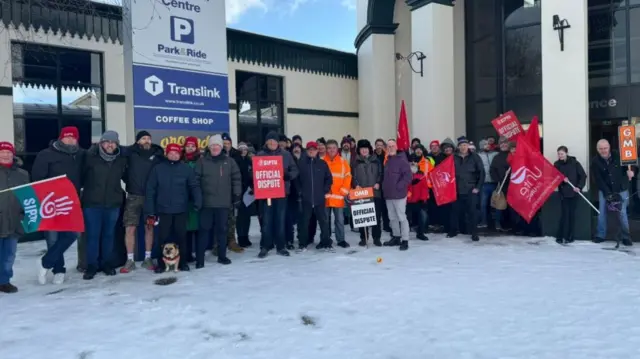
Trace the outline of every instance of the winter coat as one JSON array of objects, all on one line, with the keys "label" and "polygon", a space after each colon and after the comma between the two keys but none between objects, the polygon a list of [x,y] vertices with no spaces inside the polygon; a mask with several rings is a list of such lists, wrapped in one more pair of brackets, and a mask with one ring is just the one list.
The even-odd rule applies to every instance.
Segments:
[{"label": "winter coat", "polygon": [[[112,161],[106,161],[100,156],[99,145],[94,145],[87,151],[84,162],[82,176],[84,180],[84,185],[81,197],[82,207],[118,208],[122,205],[124,194],[121,182],[126,173],[127,158],[123,157],[121,153]],[[118,147],[117,151],[121,152]]]},{"label": "winter coat", "polygon": [[458,153],[454,153],[454,159],[456,179],[457,194],[470,194],[473,189],[481,190],[485,179],[484,167],[481,158],[475,153],[468,152],[467,156],[462,156]]},{"label": "winter coat", "polygon": [[599,190],[603,192],[605,196],[614,193],[619,193],[629,189],[629,180],[627,174],[628,166],[620,166],[620,158],[618,152],[611,152],[610,158],[606,159],[602,158],[600,155],[596,155],[592,160],[591,167],[596,184]]},{"label": "winter coat", "polygon": [[[195,209],[193,199],[191,199],[189,207],[189,214],[187,224],[187,231],[197,231],[199,228],[199,213]],[[195,167],[197,160],[201,157],[201,153],[198,151],[196,151],[193,158],[190,161],[183,156],[185,163],[191,168],[195,176]]]},{"label": "winter coat", "polygon": [[442,151],[437,154],[430,153],[429,156],[433,158],[434,160],[434,166],[436,166],[438,165],[448,157],[446,156]]},{"label": "winter coat", "polygon": [[498,181],[492,177],[490,168],[494,158],[498,155],[498,152],[492,151],[480,151],[475,153],[481,158],[485,174],[485,183],[495,183]]},{"label": "winter coat", "polygon": [[31,170],[31,181],[39,181],[62,175],[66,175],[69,180],[73,183],[79,193],[83,185],[82,176],[82,169],[86,151],[82,149],[73,154],[67,153],[57,147],[57,141],[52,141],[49,147],[39,152],[36,157]]},{"label": "winter coat", "polygon": [[411,168],[406,155],[403,153],[399,152],[394,156],[388,156],[386,165],[384,167],[384,171],[382,187],[384,198],[390,200],[407,198],[408,191],[408,187],[412,180]]},{"label": "winter coat", "polygon": [[[554,165],[569,181],[571,184],[580,189],[584,188],[587,176],[581,164],[573,157],[568,155],[566,161],[557,160]],[[559,192],[562,197],[571,198],[578,195],[569,184],[562,182],[558,188]]]},{"label": "winter coat", "polygon": [[200,186],[202,194],[203,208],[230,208],[234,202],[240,201],[242,195],[241,190],[242,184],[242,180],[239,168],[235,160],[222,153],[215,157],[207,153],[197,161],[195,168],[196,179]]},{"label": "winter coat", "polygon": [[509,159],[510,151],[502,151],[497,153],[492,162],[490,166],[491,177],[496,180],[498,187],[504,181],[504,184],[502,188],[502,192],[506,195],[510,180],[509,182],[508,178],[505,182],[505,177],[510,167]]},{"label": "winter coat", "polygon": [[[422,203],[426,202],[429,198],[429,189],[427,177],[425,174],[419,173],[415,173],[412,177],[412,181],[409,186],[408,190],[407,203]],[[412,184],[415,180],[419,180],[416,184]]]},{"label": "winter coat", "polygon": [[354,166],[352,169],[352,187],[355,188],[359,186],[363,188],[372,187],[377,184],[380,186],[377,190],[374,188],[374,198],[381,198],[381,193],[380,188],[381,188],[383,173],[383,166],[379,161],[377,156],[373,155],[366,157],[358,155],[354,162]]},{"label": "winter coat", "polygon": [[241,189],[243,194],[246,192],[249,187],[253,187],[252,180],[252,157],[248,155],[243,157],[238,155],[236,162],[239,168],[241,174],[242,180],[242,185]]},{"label": "winter coat", "polygon": [[198,211],[202,206],[202,198],[200,189],[194,171],[186,164],[180,161],[170,161],[167,159],[163,159],[151,169],[146,187],[146,193],[144,207],[144,211],[145,215],[171,214],[179,214],[189,211],[190,197],[193,201],[193,207]]},{"label": "winter coat", "polygon": [[[18,237],[24,234],[23,228],[21,222],[24,216],[23,209],[16,196],[10,191],[0,192],[0,238],[14,237]],[[4,190],[29,183],[30,181],[28,172],[22,169],[22,162],[19,158],[14,158],[13,165],[9,168],[0,165],[0,190]]]},{"label": "winter coat", "polygon": [[164,153],[162,148],[158,145],[152,144],[150,149],[145,151],[140,145],[136,144],[125,148],[123,148],[123,153],[128,159],[127,172],[125,176],[126,190],[128,194],[142,196],[146,195],[146,186],[148,182],[147,180],[150,172],[153,167],[164,159]]},{"label": "winter coat", "polygon": [[335,208],[345,208],[345,198],[348,194],[351,188],[352,177],[351,174],[351,169],[349,163],[339,155],[336,155],[332,160],[328,155],[323,158],[326,163],[327,163],[333,179],[330,193],[325,196],[326,201],[325,202],[326,207]]},{"label": "winter coat", "polygon": [[314,207],[325,207],[325,196],[330,193],[333,181],[332,175],[326,162],[318,158],[311,158],[304,153],[298,161],[299,172],[299,176],[296,181],[300,192],[300,195],[303,205],[310,205]]},{"label": "winter coat", "polygon": [[[434,169],[434,162],[432,162],[431,157],[419,156],[412,154],[409,158],[410,163],[416,163],[418,167],[419,172],[426,175]],[[427,178],[428,187],[430,188],[432,187],[431,183]]]},{"label": "winter coat", "polygon": [[226,150],[223,150],[223,153],[227,154],[229,157],[233,159],[237,162],[241,156],[240,151],[235,148],[231,147],[231,148],[228,154]]},{"label": "winter coat", "polygon": [[299,176],[299,171],[297,166],[292,155],[289,151],[282,150],[278,147],[274,152],[265,147],[255,156],[281,156],[282,158],[285,186],[285,190],[287,197],[290,193],[291,185],[291,181],[295,180]]}]

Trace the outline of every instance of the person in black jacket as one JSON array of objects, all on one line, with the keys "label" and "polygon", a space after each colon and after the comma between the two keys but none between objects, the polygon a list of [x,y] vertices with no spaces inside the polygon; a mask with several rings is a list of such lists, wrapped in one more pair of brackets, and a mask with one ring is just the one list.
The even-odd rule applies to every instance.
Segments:
[{"label": "person in black jacket", "polygon": [[[158,223],[158,239],[161,246],[171,243],[175,243],[180,251],[186,250],[186,244],[188,213],[190,206],[190,196],[193,200],[193,209],[198,212],[202,206],[202,194],[194,172],[189,165],[181,161],[182,147],[177,144],[170,144],[166,146],[166,158],[153,167],[148,177],[144,208],[144,213],[150,223]],[[180,256],[179,267],[180,271],[189,271],[186,252]],[[157,274],[165,271],[164,261],[158,257],[156,269]]]},{"label": "person in black jacket", "polygon": [[[238,245],[244,249],[253,245],[249,238],[249,233],[251,222],[251,205],[246,206],[243,201],[239,204],[238,208],[236,228],[238,239]],[[242,194],[246,193],[249,188],[252,187],[252,155],[250,155],[248,146],[244,143],[240,141],[238,148],[240,155],[236,160],[238,166],[242,177]]]},{"label": "person in black jacket", "polygon": [[126,169],[127,159],[121,156],[118,133],[114,131],[106,131],[101,137],[100,142],[87,151],[83,168],[84,188],[82,194],[82,204],[86,230],[86,245],[85,249],[87,266],[83,279],[88,280],[93,279],[97,272],[101,269],[107,276],[116,275],[112,257],[114,245],[115,228],[119,215],[124,192],[121,185]]},{"label": "person in black jacket", "polygon": [[318,157],[318,146],[316,142],[311,141],[306,144],[306,153],[302,155],[298,163],[299,172],[298,183],[301,199],[302,215],[298,227],[299,250],[304,251],[309,244],[309,233],[308,229],[313,216],[314,215],[320,228],[321,234],[320,247],[331,242],[330,226],[325,209],[325,195],[329,193],[331,189],[333,178],[326,162]]},{"label": "person in black jacket", "polygon": [[[286,247],[289,251],[295,249],[294,245],[295,233],[295,227],[299,221],[299,214],[301,213],[301,209],[299,185],[297,181],[293,181],[291,184],[290,194],[287,198],[287,210],[285,224]],[[297,143],[292,145],[291,151],[293,159],[297,167],[302,154],[302,147]]]},{"label": "person in black jacket", "polygon": [[[242,253],[245,249],[236,242],[236,223],[235,208],[230,208],[229,213],[227,227],[227,248],[233,252],[238,253]],[[238,161],[239,161],[240,154],[239,150],[232,147],[232,142],[231,138],[228,133],[224,133],[221,135],[223,142],[223,154],[225,154],[232,159],[239,165]]]},{"label": "person in black jacket", "polygon": [[[127,154],[128,161],[125,179],[127,195],[123,217],[123,224],[125,228],[125,244],[127,252],[127,260],[124,265],[120,270],[121,273],[128,273],[136,268],[134,257],[134,251],[136,240],[137,228],[140,223],[145,200],[148,175],[154,166],[163,160],[163,151],[161,147],[152,143],[151,135],[146,131],[139,131],[136,136],[136,143],[125,149]],[[145,256],[141,267],[151,270],[155,269],[151,257],[151,253],[153,246],[154,237],[153,233],[154,227],[153,223],[145,223]]]},{"label": "person in black jacket", "polygon": [[[369,141],[363,138],[357,142],[357,154],[352,169],[352,186],[354,189],[371,187],[374,189],[374,203],[376,214],[376,225],[371,227],[371,233],[373,240],[374,246],[382,246],[381,240],[382,214],[383,208],[382,204],[384,201],[381,194],[381,187],[383,172],[383,165],[375,154]],[[364,228],[359,228],[360,238],[359,246],[365,246],[368,237],[369,227]]]},{"label": "person in black jacket", "polygon": [[[386,142],[383,138],[379,138],[375,140],[374,147],[374,154],[377,158],[379,163],[384,167],[386,156]],[[383,230],[387,232],[391,232],[391,229],[385,200],[382,200],[381,203],[382,227]],[[381,198],[384,198],[383,193],[381,193]]]},{"label": "person in black jacket", "polygon": [[586,184],[586,174],[581,164],[577,161],[575,157],[568,156],[568,148],[565,146],[561,146],[557,149],[558,159],[553,165],[565,176],[564,182],[558,188],[561,200],[561,217],[556,238],[556,242],[561,243],[570,243],[574,241],[575,215],[575,211],[579,194]]},{"label": "person in black jacket", "polygon": [[634,176],[633,170],[626,166],[621,166],[619,154],[611,151],[609,142],[604,139],[600,139],[597,144],[598,155],[593,158],[591,165],[599,196],[599,209],[600,213],[598,217],[597,232],[593,242],[599,243],[605,241],[607,230],[607,212],[609,208],[614,208],[618,213],[622,243],[627,246],[632,245],[627,214],[627,210],[629,198],[629,182]]},{"label": "person in black jacket", "polygon": [[460,217],[465,216],[468,224],[467,229],[473,241],[478,241],[477,224],[479,193],[482,188],[485,178],[484,167],[481,159],[477,154],[473,153],[469,150],[469,141],[463,136],[458,138],[458,151],[454,154],[455,174],[456,179],[457,199],[453,204],[451,218],[451,222],[447,238],[451,238],[456,236],[458,232],[458,226]]},{"label": "person in black jacket", "polygon": [[[79,194],[82,187],[82,169],[86,152],[78,146],[79,133],[77,127],[63,127],[58,140],[52,142],[50,146],[38,153],[33,164],[31,176],[32,181],[39,181],[59,176],[64,175],[73,183]],[[47,276],[49,269],[54,273],[53,284],[63,284],[66,272],[64,254],[77,238],[78,234],[74,232],[56,232],[50,231],[46,233],[48,251],[42,258],[38,279],[41,284],[46,284]]]},{"label": "person in black jacket", "polygon": [[[507,178],[507,174],[510,168],[509,162],[511,151],[511,146],[508,139],[505,137],[500,137],[499,142],[499,151],[492,160],[490,166],[490,173],[492,178],[496,182],[498,186],[502,186],[501,191],[506,197],[507,192],[510,181]],[[502,232],[503,230],[503,218],[506,210],[501,210],[495,209],[495,224],[496,230]]]}]

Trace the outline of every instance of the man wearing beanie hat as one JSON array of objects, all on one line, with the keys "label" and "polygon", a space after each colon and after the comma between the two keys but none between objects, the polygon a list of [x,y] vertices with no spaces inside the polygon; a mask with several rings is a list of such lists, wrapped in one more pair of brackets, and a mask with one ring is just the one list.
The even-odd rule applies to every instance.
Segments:
[{"label": "man wearing beanie hat", "polygon": [[83,167],[84,179],[84,185],[81,200],[86,228],[85,236],[79,240],[78,247],[83,247],[83,252],[78,255],[84,257],[86,266],[83,279],[92,280],[99,270],[110,276],[116,274],[113,253],[116,223],[118,218],[124,195],[121,182],[124,178],[127,164],[127,159],[121,155],[118,132],[112,131],[106,131],[101,137],[100,142],[92,146],[87,152]]},{"label": "man wearing beanie hat", "polygon": [[455,174],[456,180],[457,199],[452,205],[449,230],[447,234],[447,238],[451,238],[457,236],[460,222],[463,218],[467,223],[467,232],[471,234],[471,238],[474,242],[479,240],[477,224],[479,196],[480,191],[482,190],[485,179],[484,167],[481,158],[476,154],[470,151],[469,146],[469,142],[464,136],[458,137],[458,150],[454,155]]},{"label": "man wearing beanie hat", "polygon": [[[128,159],[127,172],[125,179],[127,195],[123,217],[123,224],[125,227],[125,243],[127,254],[127,260],[124,265],[120,270],[121,273],[128,273],[136,268],[134,253],[136,241],[137,228],[140,224],[146,195],[147,180],[150,172],[163,158],[164,151],[160,146],[153,144],[151,136],[148,132],[143,130],[137,133],[136,138],[136,143],[127,148]],[[149,270],[154,270],[154,265],[151,256],[154,238],[154,223],[149,221],[144,221],[145,233],[144,237],[145,253],[142,267]]]},{"label": "man wearing beanie hat", "polygon": [[[202,205],[202,193],[194,172],[189,165],[181,161],[183,150],[180,145],[175,143],[165,146],[165,158],[152,168],[148,178],[144,208],[144,214],[148,222],[157,223],[158,231],[158,241],[162,249],[167,244],[175,244],[180,252],[178,269],[182,271],[189,271],[186,240],[187,232],[187,226],[191,197],[193,201],[193,209],[198,212]],[[163,273],[166,269],[162,256],[157,259],[156,273]]]},{"label": "man wearing beanie hat", "polygon": [[196,269],[203,268],[205,263],[204,258],[205,251],[212,236],[217,247],[214,253],[217,257],[220,264],[227,265],[231,263],[227,256],[227,236],[229,212],[240,205],[242,193],[242,177],[236,161],[224,153],[222,136],[216,134],[210,137],[208,151],[198,161],[195,166],[196,180],[201,185],[202,199],[202,208],[200,212],[198,237],[196,247]]},{"label": "man wearing beanie hat", "polygon": [[318,156],[320,159],[324,159],[326,156],[326,146],[327,142],[324,137],[323,137],[316,139],[316,142],[318,146]]},{"label": "man wearing beanie hat", "polygon": [[288,142],[289,140],[286,135],[280,133],[278,143],[280,148],[284,150],[288,150]]},{"label": "man wearing beanie hat", "polygon": [[365,139],[362,139],[357,142],[357,156],[352,169],[352,188],[362,188],[373,187],[374,191],[374,202],[376,214],[376,224],[371,229],[367,228],[360,228],[360,241],[359,245],[363,246],[367,245],[367,238],[370,237],[368,232],[371,231],[371,235],[375,246],[381,246],[382,208],[381,184],[382,182],[383,166],[374,154],[373,149],[369,141]]},{"label": "man wearing beanie hat", "polygon": [[279,147],[278,141],[280,137],[276,132],[269,132],[265,139],[265,147],[255,156],[277,156],[281,158],[284,172],[282,178],[285,183],[285,198],[271,199],[271,205],[268,205],[266,200],[260,200],[258,204],[261,208],[262,218],[262,228],[259,257],[263,258],[267,256],[269,251],[275,246],[278,254],[284,256],[289,256],[289,253],[285,247],[285,225],[287,206],[287,197],[290,193],[291,187],[291,182],[297,179],[299,173],[298,168],[290,152]]},{"label": "man wearing beanie hat", "polygon": [[293,144],[297,144],[296,143],[302,147],[303,145],[303,141],[301,136],[299,135],[294,135],[292,138],[292,140]]},{"label": "man wearing beanie hat", "polygon": [[[76,127],[62,127],[58,140],[52,142],[49,147],[38,153],[33,164],[31,173],[32,181],[39,181],[59,176],[64,175],[72,182],[79,194],[83,185],[82,180],[82,169],[86,152],[78,146],[79,132]],[[46,284],[48,272],[52,270],[54,275],[53,283],[60,284],[64,283],[66,269],[64,259],[64,253],[74,243],[78,236],[76,232],[55,232],[51,231],[46,233],[48,250],[40,262],[38,279],[41,284]]]},{"label": "man wearing beanie hat", "polygon": [[22,209],[16,197],[9,189],[13,187],[24,185],[29,183],[29,173],[19,167],[23,164],[15,156],[15,149],[12,143],[2,141],[0,144],[0,190],[3,191],[0,195],[0,293],[16,293],[19,289],[10,282],[13,275],[13,266],[16,255],[18,238],[23,235],[23,228],[20,222],[22,215]]}]

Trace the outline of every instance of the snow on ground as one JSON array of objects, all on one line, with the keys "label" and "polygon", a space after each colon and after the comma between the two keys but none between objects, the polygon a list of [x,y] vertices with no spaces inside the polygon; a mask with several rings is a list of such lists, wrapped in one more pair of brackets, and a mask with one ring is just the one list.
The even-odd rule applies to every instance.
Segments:
[{"label": "snow on ground", "polygon": [[[435,234],[427,244],[413,239],[408,252],[400,252],[395,248],[357,248],[357,235],[347,231],[352,248],[331,253],[311,251],[288,258],[272,255],[263,261],[256,258],[257,247],[243,254],[229,254],[234,264],[224,267],[210,260],[205,269],[179,274],[178,282],[167,287],[151,284],[159,276],[142,270],[109,278],[100,275],[88,283],[73,268],[65,284],[41,286],[36,282],[34,265],[45,243],[21,243],[15,267],[19,294],[0,296],[0,359],[13,359],[210,358],[221,359],[373,359],[524,358],[547,359],[640,358],[640,257],[599,249],[603,246],[586,243],[565,248],[548,239],[506,237],[481,239],[480,243],[472,243],[466,235],[451,240]],[[69,268],[75,267],[75,247],[68,252]],[[254,248],[258,232],[253,228]]]}]

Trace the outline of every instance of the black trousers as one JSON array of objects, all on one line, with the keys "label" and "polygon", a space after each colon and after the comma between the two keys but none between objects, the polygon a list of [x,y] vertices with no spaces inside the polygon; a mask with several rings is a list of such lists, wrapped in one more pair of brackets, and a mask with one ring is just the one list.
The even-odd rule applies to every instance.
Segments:
[{"label": "black trousers", "polygon": [[196,231],[188,231],[186,237],[186,253],[181,254],[186,256],[187,260],[190,262],[194,261],[193,254],[195,251],[197,239],[198,232]]},{"label": "black trousers", "polygon": [[556,238],[559,239],[573,239],[574,235],[575,221],[575,214],[577,205],[578,197],[570,197],[572,198],[562,197],[561,200],[561,217]]},{"label": "black trousers", "polygon": [[[165,244],[169,243],[173,243],[177,245],[180,252],[180,261],[179,265],[181,266],[187,263],[188,257],[186,252],[188,252],[186,242],[187,230],[188,212],[175,214],[158,214],[158,240],[161,247]],[[164,267],[164,260],[158,260],[158,266],[162,268]]]},{"label": "black trousers", "polygon": [[314,243],[317,229],[317,219],[315,215],[315,212],[312,212],[311,215],[308,227],[308,241],[307,245],[313,243]]},{"label": "black trousers", "polygon": [[199,227],[198,238],[196,248],[196,264],[204,264],[204,254],[207,248],[210,239],[212,235],[217,244],[217,254],[218,258],[226,258],[227,246],[227,232],[229,208],[204,208],[200,210],[199,217]]},{"label": "black trousers", "polygon": [[319,223],[321,232],[321,243],[331,243],[330,232],[330,226],[324,206],[316,206],[314,207],[306,203],[302,203],[302,216],[298,226],[298,234],[299,246],[301,247],[309,245],[310,232],[309,228],[313,225],[314,229],[314,236],[315,232],[316,224]]},{"label": "black trousers", "polygon": [[470,194],[457,194],[457,200],[453,203],[452,203],[450,219],[450,227],[448,233],[453,234],[457,234],[459,231],[459,225],[460,219],[466,217],[467,223],[467,232],[471,235],[477,235],[477,224],[478,210],[477,210],[479,198],[479,194],[468,193]]},{"label": "black trousers", "polygon": [[374,202],[376,214],[376,225],[371,227],[367,227],[359,228],[360,239],[365,239],[365,230],[370,232],[373,239],[381,239],[382,230],[383,224],[382,220],[383,212],[383,204],[385,201],[381,198],[374,198]]},{"label": "black trousers", "polygon": [[251,223],[251,208],[244,205],[242,202],[238,208],[236,223],[236,230],[238,238],[244,237],[248,237]]}]

